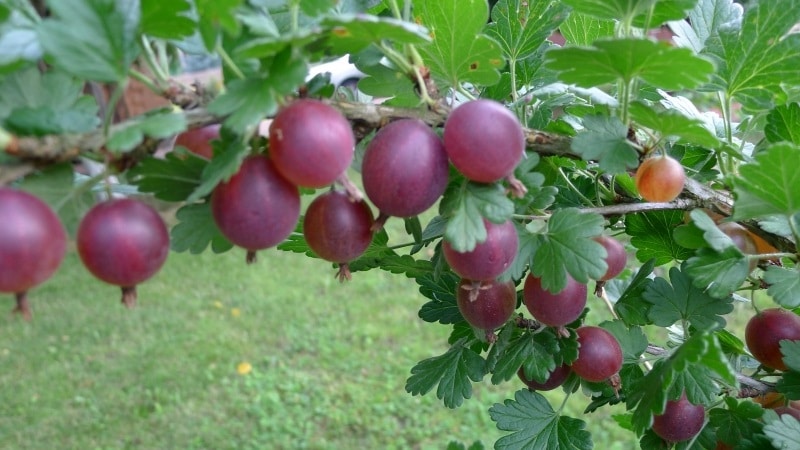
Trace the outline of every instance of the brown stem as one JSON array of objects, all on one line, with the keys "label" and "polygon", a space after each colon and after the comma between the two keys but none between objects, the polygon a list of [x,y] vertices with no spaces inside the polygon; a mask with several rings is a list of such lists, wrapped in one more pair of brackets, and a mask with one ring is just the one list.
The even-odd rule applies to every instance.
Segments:
[{"label": "brown stem", "polygon": [[363,201],[364,195],[360,190],[349,178],[345,172],[336,179],[336,182],[342,185],[345,189],[351,202],[358,202]]},{"label": "brown stem", "polygon": [[28,321],[32,321],[32,313],[28,299],[27,291],[23,291],[15,294],[16,301],[16,305],[12,312],[13,313],[20,314],[24,320]]},{"label": "brown stem", "polygon": [[246,254],[246,264],[250,265],[251,264],[255,263],[257,260],[257,255],[256,251],[250,250],[248,250]]},{"label": "brown stem", "polygon": [[518,198],[522,198],[526,195],[528,191],[525,185],[512,174],[506,177],[506,181],[508,182],[510,187],[510,191],[513,196]]},{"label": "brown stem", "polygon": [[352,275],[349,269],[349,265],[350,264],[346,263],[339,264],[339,269],[336,275],[336,277],[341,283],[352,280]]},{"label": "brown stem", "polygon": [[374,234],[384,228],[386,222],[391,216],[380,211],[378,216],[372,225],[370,229]]},{"label": "brown stem", "polygon": [[137,295],[136,286],[131,286],[127,287],[121,287],[122,294],[121,303],[126,307],[130,309],[135,308],[137,300]]}]

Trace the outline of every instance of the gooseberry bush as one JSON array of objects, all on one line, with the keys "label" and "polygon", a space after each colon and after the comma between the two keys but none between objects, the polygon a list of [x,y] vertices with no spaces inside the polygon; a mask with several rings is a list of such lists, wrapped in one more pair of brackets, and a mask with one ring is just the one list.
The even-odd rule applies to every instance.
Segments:
[{"label": "gooseberry bush", "polygon": [[[450,409],[470,400],[476,382],[508,387],[508,400],[485,407],[498,428],[508,433],[493,444],[496,449],[590,449],[594,444],[585,424],[599,408],[624,405],[613,421],[644,449],[800,448],[800,424],[791,401],[800,399],[800,174],[800,0],[538,0],[77,0],[39,1],[11,0],[0,4],[0,289],[17,297],[17,310],[29,318],[37,287],[58,268],[70,236],[92,274],[123,289],[125,304],[133,306],[133,287],[158,271],[166,251],[222,253],[238,245],[267,265],[272,247],[323,260],[319,274],[359,283],[359,271],[385,270],[419,285],[419,319],[452,330],[443,353],[411,365],[404,395],[434,395]],[[185,83],[172,76],[185,54],[213,55],[222,62],[220,84]],[[334,87],[325,74],[309,78],[309,66],[344,55],[365,75],[354,90]],[[143,88],[162,102],[130,114],[131,88]],[[150,206],[154,199],[180,207],[168,231]],[[565,401],[553,404],[539,391],[563,389]],[[568,418],[565,403],[581,404],[586,415]],[[747,334],[728,325],[739,316]]]}]

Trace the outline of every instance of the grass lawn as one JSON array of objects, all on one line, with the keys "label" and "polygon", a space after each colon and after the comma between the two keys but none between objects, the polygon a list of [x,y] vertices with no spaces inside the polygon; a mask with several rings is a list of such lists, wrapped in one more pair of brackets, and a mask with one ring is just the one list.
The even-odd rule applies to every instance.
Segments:
[{"label": "grass lawn", "polygon": [[[94,281],[71,251],[55,277],[30,293],[35,319],[29,324],[10,314],[0,314],[0,449],[444,449],[451,439],[467,443],[481,439],[488,449],[503,433],[496,429],[486,410],[493,404],[511,396],[522,385],[516,380],[496,387],[486,381],[476,384],[472,398],[457,410],[449,410],[432,394],[414,398],[404,390],[405,381],[416,361],[445,352],[449,327],[424,323],[416,315],[424,301],[412,279],[376,271],[354,274],[353,281],[341,286],[334,278],[335,271],[325,262],[274,250],[262,252],[256,265],[245,266],[243,252],[237,250],[221,255],[171,254],[162,272],[139,288],[139,307],[128,311],[119,304],[119,289]],[[581,413],[589,400],[579,394],[568,403],[567,413],[588,421],[597,449],[635,449],[634,436],[617,428],[605,410],[586,417]],[[14,304],[9,296],[3,296],[6,311]],[[553,404],[558,407],[560,393],[554,393]]]}]

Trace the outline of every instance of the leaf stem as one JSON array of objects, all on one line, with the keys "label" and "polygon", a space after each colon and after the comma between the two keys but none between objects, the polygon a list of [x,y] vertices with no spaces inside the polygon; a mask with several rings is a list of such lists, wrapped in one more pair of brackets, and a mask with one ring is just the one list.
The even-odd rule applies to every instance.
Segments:
[{"label": "leaf stem", "polygon": [[397,2],[397,0],[390,0],[389,3],[392,13],[395,17],[396,18],[403,21],[403,17],[401,11]]},{"label": "leaf stem", "polygon": [[147,38],[143,35],[141,38],[141,45],[144,51],[144,61],[153,73],[157,80],[164,83],[168,81],[170,77],[169,75],[161,65],[153,50],[151,45]]},{"label": "leaf stem", "polygon": [[580,192],[574,184],[569,180],[568,176],[564,173],[563,168],[559,167],[557,171],[564,180],[570,189],[574,191],[582,201],[583,201],[588,205],[593,205],[593,202]]},{"label": "leaf stem", "polygon": [[510,76],[511,92],[512,102],[516,103],[518,100],[518,94],[516,84],[516,59],[510,59],[508,65],[509,63]]},{"label": "leaf stem", "polygon": [[165,91],[161,88],[146,75],[143,73],[131,67],[129,70],[128,75],[132,78],[139,82],[156,94],[161,95]]},{"label": "leaf stem", "polygon": [[103,136],[108,137],[109,128],[113,119],[116,108],[126,89],[129,80],[126,78],[117,84],[106,106],[106,112],[103,125]]},{"label": "leaf stem", "polygon": [[246,77],[227,52],[220,43],[216,46],[216,50],[223,62],[234,74],[238,79],[245,79]]}]

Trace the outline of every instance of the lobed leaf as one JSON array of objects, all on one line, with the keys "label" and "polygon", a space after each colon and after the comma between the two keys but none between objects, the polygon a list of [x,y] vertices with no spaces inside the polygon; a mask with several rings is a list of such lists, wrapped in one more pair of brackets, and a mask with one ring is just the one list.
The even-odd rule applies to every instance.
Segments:
[{"label": "lobed leaf", "polygon": [[677,90],[697,87],[707,82],[714,69],[713,63],[693,54],[692,50],[673,47],[666,43],[634,38],[597,40],[591,47],[567,47],[550,50],[546,55],[546,66],[558,72],[561,81],[588,88],[621,81],[628,83],[636,79],[640,79],[653,86],[669,90]]},{"label": "lobed leaf", "polygon": [[691,250],[681,246],[675,240],[672,233],[675,228],[683,223],[683,211],[656,211],[647,213],[629,214],[625,216],[625,231],[631,238],[631,243],[637,249],[636,254],[637,259],[643,262],[653,259],[656,266],[665,264],[674,260],[681,261],[689,257],[693,254]]},{"label": "lobed leaf", "polygon": [[174,151],[167,154],[162,158],[149,157],[144,159],[136,166],[128,172],[129,178],[138,188],[142,192],[152,193],[155,197],[165,201],[182,201],[189,197],[200,183],[203,171],[208,162],[204,159],[189,152],[182,152],[179,157],[178,152]]},{"label": "lobed leaf", "polygon": [[472,394],[472,382],[480,381],[485,373],[485,362],[481,356],[466,346],[467,338],[462,338],[451,347],[445,354],[423,360],[413,367],[405,387],[406,391],[413,395],[424,395],[438,385],[436,396],[449,408],[455,408],[461,405],[464,399],[469,399]]},{"label": "lobed leaf", "polygon": [[419,290],[422,295],[431,300],[423,305],[418,314],[421,319],[427,322],[438,322],[442,324],[453,324],[464,321],[464,320],[458,308],[455,293],[460,281],[458,276],[450,272],[446,272],[437,277],[432,272],[419,277],[415,280],[419,286]]},{"label": "lobed leaf", "polygon": [[782,96],[782,85],[800,83],[800,74],[796,69],[800,63],[800,34],[786,34],[800,19],[800,0],[787,0],[782,2],[779,9],[769,2],[755,2],[747,9],[741,21],[730,21],[717,29],[717,34],[712,34],[706,42],[704,53],[714,58],[717,66],[717,70],[712,82],[713,87],[725,91],[727,95],[740,101],[745,108],[762,110],[772,108],[775,98]]},{"label": "lobed leaf", "polygon": [[800,145],[800,104],[796,103],[792,103],[787,105],[779,105],[774,108],[767,114],[766,123],[764,127],[764,133],[767,141],[771,143],[784,142]]},{"label": "lobed leaf", "polygon": [[39,42],[53,65],[77,77],[88,80],[111,82],[119,82],[126,78],[130,66],[139,54],[138,37],[138,29],[140,25],[141,12],[139,0],[61,0],[47,3],[54,17],[44,21],[38,27]]},{"label": "lobed leaf", "polygon": [[513,432],[499,439],[495,444],[495,449],[499,450],[536,449],[553,449],[588,450],[593,448],[590,433],[585,430],[585,422],[561,415],[553,410],[545,397],[538,393],[524,389],[516,392],[514,400],[508,399],[502,404],[497,403],[490,408],[489,412],[492,420],[496,422],[498,429]]},{"label": "lobed leaf", "polygon": [[196,203],[182,206],[176,213],[177,224],[173,226],[170,232],[171,249],[177,253],[188,251],[193,254],[203,253],[210,243],[213,253],[221,253],[229,250],[234,246],[221,233],[214,222],[210,209],[210,203]]},{"label": "lobed leaf", "polygon": [[549,1],[540,1],[534,2],[519,0],[501,0],[493,6],[491,13],[491,23],[486,27],[487,34],[495,39],[500,45],[505,55],[512,63],[533,55],[542,44],[568,15],[569,9],[563,2]]},{"label": "lobed leaf", "polygon": [[800,172],[796,169],[797,163],[800,159],[800,146],[787,143],[777,143],[756,154],[753,163],[742,165],[740,169],[740,176],[734,181],[734,192],[736,196],[733,218],[737,220],[761,217],[773,214],[784,215],[790,215],[800,212]]},{"label": "lobed leaf", "polygon": [[490,86],[498,82],[500,77],[499,69],[505,65],[501,48],[497,42],[482,32],[489,16],[488,3],[484,0],[415,0],[414,5],[415,21],[427,27],[434,42],[417,47],[425,62],[434,76],[444,81],[449,86],[454,87],[463,81],[486,86]]},{"label": "lobed leaf", "polygon": [[733,310],[732,299],[729,297],[720,299],[712,297],[693,285],[692,280],[685,272],[673,266],[669,272],[670,282],[658,276],[644,291],[643,298],[652,305],[647,316],[658,326],[667,327],[681,321],[689,321],[693,327],[703,330],[708,330],[725,327],[726,322],[723,316]]},{"label": "lobed leaf", "polygon": [[717,429],[717,435],[720,440],[730,445],[734,445],[743,440],[762,431],[763,425],[759,420],[763,414],[764,410],[758,405],[750,401],[739,401],[730,397],[725,397],[724,401],[726,408],[714,408],[709,411],[709,416],[710,424]]},{"label": "lobed leaf", "polygon": [[767,292],[773,299],[778,304],[786,308],[795,308],[800,306],[800,270],[797,266],[794,269],[774,266],[769,266],[764,275],[764,280],[769,286]]},{"label": "lobed leaf", "polygon": [[587,161],[597,160],[602,170],[611,174],[616,174],[625,172],[629,169],[637,167],[639,163],[638,153],[630,144],[627,138],[628,130],[617,116],[594,115],[583,117],[584,129],[574,137],[571,143],[571,149]]}]

